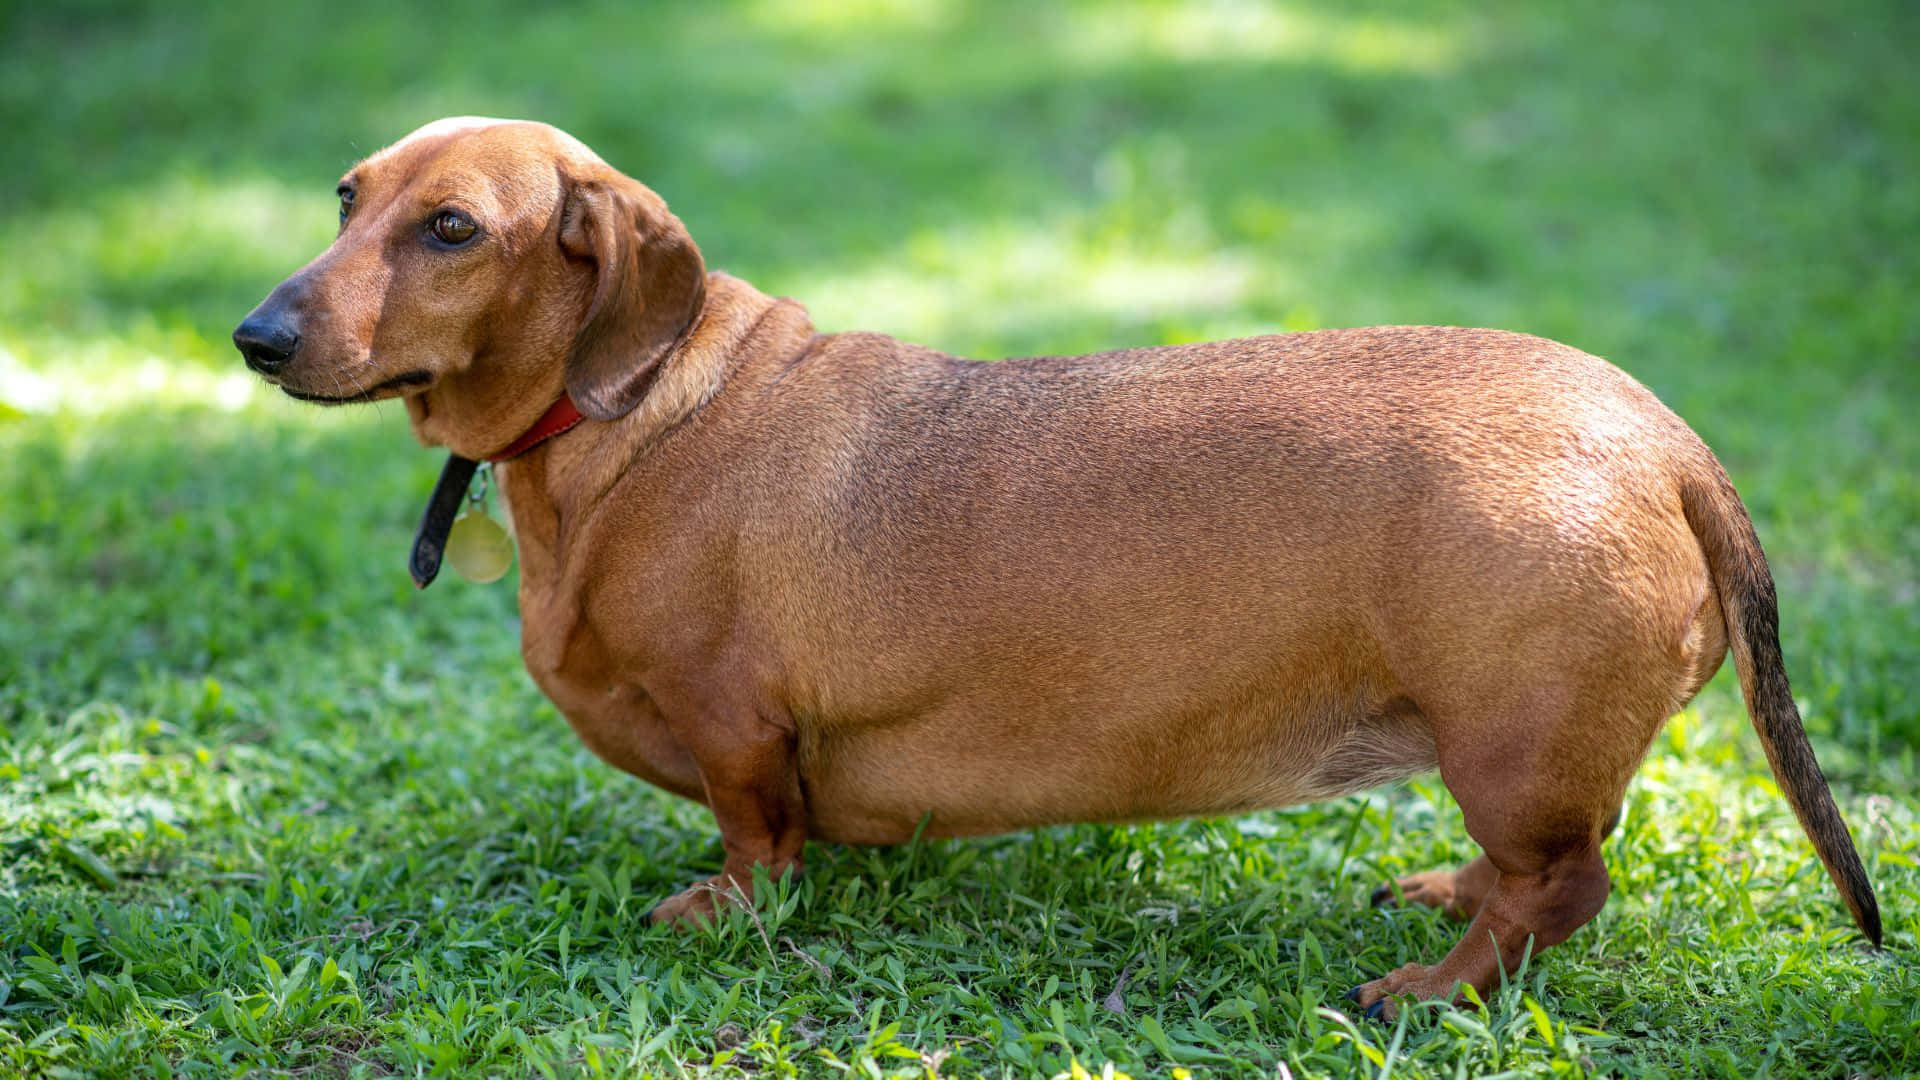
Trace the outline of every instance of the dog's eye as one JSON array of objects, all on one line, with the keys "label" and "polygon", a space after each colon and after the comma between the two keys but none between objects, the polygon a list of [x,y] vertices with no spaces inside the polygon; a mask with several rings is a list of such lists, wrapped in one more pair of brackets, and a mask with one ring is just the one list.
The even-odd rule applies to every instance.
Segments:
[{"label": "dog's eye", "polygon": [[350,213],[355,194],[352,188],[342,185],[337,192],[340,202],[339,217],[341,226],[344,227]]},{"label": "dog's eye", "polygon": [[476,225],[469,219],[463,215],[453,211],[443,211],[435,216],[429,224],[429,231],[436,240],[449,245],[458,246],[471,240],[477,231]]}]

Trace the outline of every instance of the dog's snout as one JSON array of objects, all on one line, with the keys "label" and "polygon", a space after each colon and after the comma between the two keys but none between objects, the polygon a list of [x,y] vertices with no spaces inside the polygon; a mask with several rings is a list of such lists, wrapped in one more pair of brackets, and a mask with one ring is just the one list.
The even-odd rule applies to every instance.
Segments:
[{"label": "dog's snout", "polygon": [[249,317],[238,326],[233,335],[234,342],[250,368],[263,374],[273,374],[286,366],[293,356],[299,341],[299,334],[283,319],[264,317],[257,314]]}]

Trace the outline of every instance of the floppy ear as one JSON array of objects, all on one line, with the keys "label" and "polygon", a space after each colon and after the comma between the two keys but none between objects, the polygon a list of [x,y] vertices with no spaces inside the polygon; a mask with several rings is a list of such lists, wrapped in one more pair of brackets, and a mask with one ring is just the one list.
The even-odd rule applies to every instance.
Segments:
[{"label": "floppy ear", "polygon": [[706,275],[702,257],[684,227],[655,193],[622,177],[613,180],[587,179],[569,182],[558,238],[567,255],[595,263],[596,285],[583,323],[576,336],[565,376],[567,390],[584,415],[603,422],[624,416],[640,403],[662,363],[690,327],[702,307]]}]

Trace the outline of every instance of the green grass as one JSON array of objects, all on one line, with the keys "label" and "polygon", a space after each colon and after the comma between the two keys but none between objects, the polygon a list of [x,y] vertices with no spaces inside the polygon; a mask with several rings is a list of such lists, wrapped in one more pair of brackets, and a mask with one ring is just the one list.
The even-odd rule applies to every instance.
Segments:
[{"label": "green grass", "polygon": [[[1911,3],[1493,4],[1067,5],[920,1],[516,5],[465,0],[420,15],[370,0],[223,7],[103,1],[0,12],[0,1074],[34,1075],[381,1074],[1049,1075],[1073,1069],[1256,1075],[1910,1075],[1920,1071],[1920,421],[1920,80]],[[1385,876],[1467,858],[1473,849],[1438,782],[1236,820],[1064,829],[888,850],[810,847],[808,874],[758,911],[691,938],[645,927],[648,905],[719,864],[707,813],[614,772],[584,752],[519,667],[511,584],[411,591],[402,563],[438,458],[413,446],[397,407],[315,412],[256,387],[224,340],[240,314],[329,238],[335,176],[357,156],[442,113],[534,116],[566,127],[666,195],[716,265],[808,302],[823,329],[874,328],[972,355],[1081,350],[1326,325],[1439,321],[1533,330],[1610,357],[1651,385],[1718,449],[1753,511],[1780,581],[1786,656],[1809,726],[1880,891],[1890,948],[1867,954],[1773,786],[1726,673],[1658,741],[1606,853],[1617,890],[1601,916],[1476,1010],[1418,1009],[1392,1028],[1354,1021],[1340,994],[1403,961],[1437,958],[1458,931],[1427,913],[1369,911],[1365,896]]]}]

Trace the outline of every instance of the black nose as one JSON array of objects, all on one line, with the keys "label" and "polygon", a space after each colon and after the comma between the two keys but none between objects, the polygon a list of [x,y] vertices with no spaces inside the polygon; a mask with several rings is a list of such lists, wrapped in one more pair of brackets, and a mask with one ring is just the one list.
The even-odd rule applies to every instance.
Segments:
[{"label": "black nose", "polygon": [[243,321],[233,334],[233,340],[249,367],[263,374],[272,374],[283,368],[291,359],[299,341],[299,335],[283,322],[254,315]]}]

